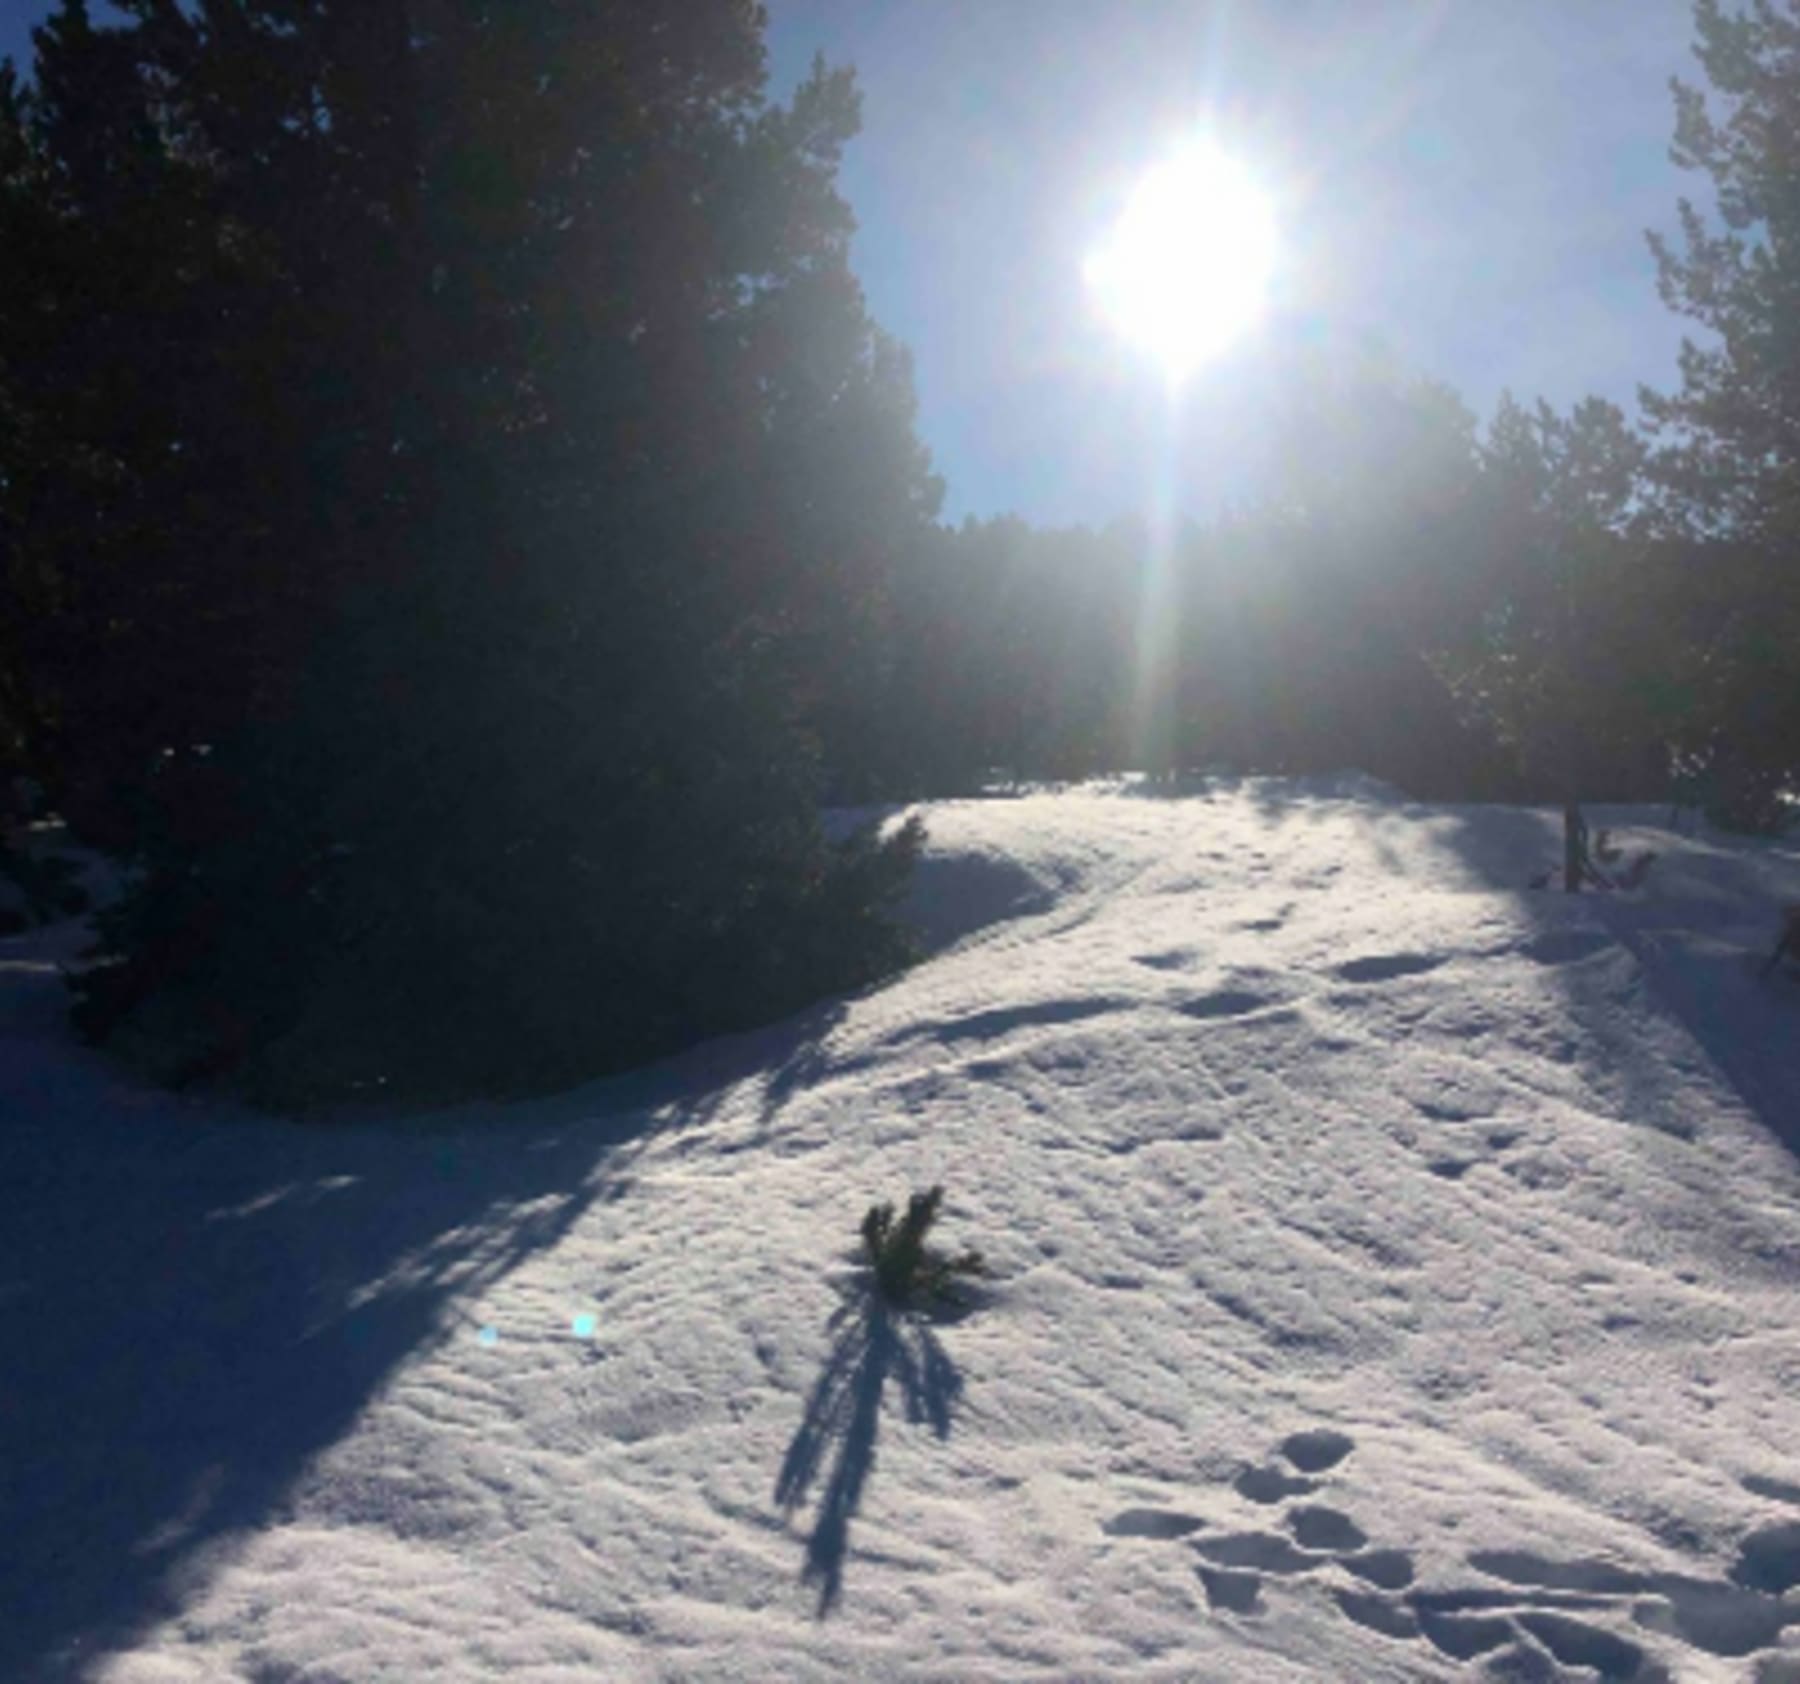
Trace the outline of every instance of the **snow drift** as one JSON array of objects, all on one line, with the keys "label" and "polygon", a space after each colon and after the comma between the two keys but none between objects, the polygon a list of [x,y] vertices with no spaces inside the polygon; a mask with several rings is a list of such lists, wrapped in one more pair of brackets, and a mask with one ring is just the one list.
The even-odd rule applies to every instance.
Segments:
[{"label": "snow drift", "polygon": [[[69,932],[0,942],[0,1296],[13,1356],[0,1398],[0,1677],[156,1684],[505,1678],[1416,1679],[1443,1676],[1800,1680],[1800,986],[1756,975],[1780,901],[1800,899],[1795,849],[1654,832],[1643,812],[1599,815],[1663,854],[1641,893],[1573,899],[1523,887],[1558,851],[1550,814],[1411,806],[1369,785],[1218,781],[1163,795],[1135,785],[936,806],[915,915],[937,954],[888,988],[544,1104],[298,1127],[138,1090],[66,1038],[53,965]],[[942,1181],[947,1242],[979,1245],[996,1277],[972,1313],[937,1323],[889,1316],[868,1300],[851,1248],[867,1203]]]}]

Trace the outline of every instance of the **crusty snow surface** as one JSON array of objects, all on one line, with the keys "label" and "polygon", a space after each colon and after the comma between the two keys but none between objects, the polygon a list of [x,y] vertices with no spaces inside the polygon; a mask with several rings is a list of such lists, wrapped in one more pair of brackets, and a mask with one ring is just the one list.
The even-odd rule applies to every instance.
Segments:
[{"label": "crusty snow surface", "polygon": [[[1597,815],[1663,855],[1641,893],[1570,898],[1524,886],[1558,854],[1551,814],[1416,806],[1349,780],[1105,787],[936,806],[913,914],[939,951],[891,986],[642,1073],[532,1105],[298,1126],[148,1092],[69,1042],[53,967],[75,933],[0,941],[0,1678],[141,1684],[780,1679],[1800,1679],[1800,981],[1757,976],[1780,903],[1800,899],[1800,849],[1663,832],[1650,811]],[[865,1206],[941,1180],[946,1244],[981,1246],[993,1273],[978,1302],[931,1322],[886,1316],[870,1304],[851,1244]]]}]

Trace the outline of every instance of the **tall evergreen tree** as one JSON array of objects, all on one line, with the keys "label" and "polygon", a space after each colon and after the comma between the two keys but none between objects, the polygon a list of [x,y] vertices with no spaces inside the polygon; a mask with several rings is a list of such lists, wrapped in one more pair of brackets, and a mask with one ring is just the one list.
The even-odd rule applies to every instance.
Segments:
[{"label": "tall evergreen tree", "polygon": [[1485,439],[1484,509],[1472,613],[1446,664],[1465,705],[1515,753],[1530,783],[1561,801],[1564,819],[1564,888],[1578,893],[1590,866],[1582,804],[1607,794],[1632,795],[1656,726],[1651,696],[1654,641],[1647,637],[1647,578],[1643,548],[1630,531],[1644,448],[1616,405],[1590,397],[1562,416],[1541,401],[1529,410],[1504,396]]},{"label": "tall evergreen tree", "polygon": [[1692,704],[1686,746],[1695,759],[1712,764],[1729,817],[1772,824],[1784,815],[1780,792],[1800,784],[1800,7],[1791,0],[1756,0],[1742,9],[1696,0],[1697,53],[1708,86],[1673,82],[1676,111],[1674,161],[1708,178],[1716,215],[1682,200],[1679,239],[1650,234],[1664,302],[1704,330],[1705,339],[1683,343],[1678,391],[1641,395],[1659,447],[1652,462],[1664,532],[1689,546],[1679,596],[1687,645],[1680,674]]},{"label": "tall evergreen tree", "polygon": [[112,962],[90,982],[88,1021],[127,1025],[192,1071],[242,1059],[283,1094],[339,1093],[383,1080],[451,1088],[562,1080],[773,1015],[881,972],[902,950],[884,916],[913,840],[828,849],[817,829],[817,740],[874,681],[887,578],[934,511],[936,491],[913,437],[905,360],[871,327],[847,259],[850,222],[833,177],[858,115],[849,76],[817,67],[785,107],[765,99],[761,9],[742,0],[545,0],[526,8],[462,0],[127,0],[120,27],[98,28],[72,0],[38,36],[37,89],[11,100],[5,215],[40,221],[54,237],[6,252],[0,380],[43,443],[5,481],[9,583],[33,630],[9,665],[54,744],[42,757],[145,872],[109,928]]}]

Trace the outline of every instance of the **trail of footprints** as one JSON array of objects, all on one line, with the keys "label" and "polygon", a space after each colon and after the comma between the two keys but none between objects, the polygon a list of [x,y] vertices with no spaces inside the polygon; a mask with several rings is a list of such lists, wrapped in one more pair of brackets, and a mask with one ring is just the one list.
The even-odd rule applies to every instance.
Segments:
[{"label": "trail of footprints", "polygon": [[[1459,1181],[1480,1163],[1493,1163],[1517,1180],[1533,1186],[1550,1173],[1534,1160],[1509,1157],[1525,1131],[1494,1120],[1494,1103],[1479,1092],[1460,1091],[1452,1080],[1447,1088],[1430,1096],[1408,1094],[1413,1110],[1428,1123],[1446,1125],[1442,1141],[1421,1147],[1427,1171],[1445,1181]],[[1487,951],[1461,954],[1411,951],[1377,952],[1345,960],[1331,967],[1328,975],[1359,993],[1379,984],[1431,975],[1457,959],[1520,957],[1547,968],[1576,963],[1608,950],[1613,941],[1602,931],[1552,930]],[[1304,1002],[1306,994],[1277,972],[1261,969],[1239,969],[1210,991],[1169,998],[1169,1008],[1193,1020],[1219,1023],[1277,1014]],[[1202,969],[1204,956],[1198,947],[1135,955],[1137,964],[1178,975]],[[1254,921],[1239,927],[1253,929],[1262,927]]]},{"label": "trail of footprints", "polygon": [[[1359,990],[1375,984],[1426,976],[1447,966],[1456,955],[1444,952],[1403,951],[1362,955],[1331,966],[1330,973],[1339,982]],[[1462,956],[1475,958],[1522,957],[1549,970],[1590,958],[1612,946],[1611,938],[1601,931],[1553,930],[1487,952]],[[1175,1009],[1195,1018],[1235,1018],[1294,1002],[1282,989],[1226,988],[1175,1002]],[[1186,947],[1135,955],[1137,964],[1170,974],[1193,971],[1203,959],[1200,950]],[[1238,929],[1262,932],[1280,929],[1293,909],[1291,901],[1273,917],[1242,922]]]},{"label": "trail of footprints", "polygon": [[[1461,1664],[1481,1659],[1496,1677],[1555,1678],[1563,1667],[1586,1669],[1602,1679],[1654,1684],[1671,1676],[1641,1645],[1583,1614],[1625,1614],[1642,1630],[1661,1632],[1715,1656],[1744,1656],[1779,1645],[1785,1626],[1800,1626],[1800,1600],[1783,1594],[1800,1585],[1800,1521],[1765,1525],[1746,1536],[1728,1581],[1634,1571],[1595,1559],[1557,1560],[1523,1551],[1474,1551],[1467,1560],[1486,1582],[1445,1590],[1415,1587],[1415,1560],[1403,1549],[1376,1547],[1353,1517],[1314,1498],[1329,1474],[1355,1450],[1353,1438],[1331,1429],[1310,1429],[1283,1439],[1277,1456],[1243,1471],[1233,1484],[1238,1495],[1268,1510],[1280,1509],[1281,1529],[1216,1531],[1199,1515],[1152,1508],[1128,1508],[1104,1523],[1103,1531],[1115,1537],[1188,1542],[1209,1605],[1214,1611],[1251,1616],[1261,1611],[1265,1579],[1338,1571],[1330,1595],[1345,1618],[1398,1643],[1423,1643]],[[1782,1671],[1786,1653],[1766,1656],[1759,1679],[1800,1684],[1800,1669]],[[1745,1481],[1755,1494],[1769,1495],[1767,1481]]]}]

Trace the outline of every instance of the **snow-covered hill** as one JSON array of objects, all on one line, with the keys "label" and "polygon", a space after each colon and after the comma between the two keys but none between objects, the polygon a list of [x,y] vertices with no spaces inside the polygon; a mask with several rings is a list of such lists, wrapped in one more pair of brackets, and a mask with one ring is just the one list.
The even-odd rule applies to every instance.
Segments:
[{"label": "snow-covered hill", "polygon": [[[1651,832],[1648,813],[1602,815],[1663,855],[1641,894],[1573,899],[1524,887],[1558,852],[1548,814],[1410,806],[1352,779],[1334,786],[1222,782],[1164,795],[1124,786],[937,807],[914,910],[939,952],[888,989],[552,1102],[409,1122],[290,1126],[140,1091],[66,1041],[47,938],[0,941],[0,1327],[0,1677],[133,1683],[689,1679],[1800,1679],[1800,985],[1755,974],[1780,902],[1800,899],[1800,850]],[[996,1276],[978,1309],[936,1324],[871,1314],[850,1247],[865,1205],[943,1181],[946,1241],[981,1246]]]}]

